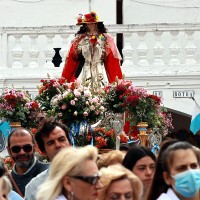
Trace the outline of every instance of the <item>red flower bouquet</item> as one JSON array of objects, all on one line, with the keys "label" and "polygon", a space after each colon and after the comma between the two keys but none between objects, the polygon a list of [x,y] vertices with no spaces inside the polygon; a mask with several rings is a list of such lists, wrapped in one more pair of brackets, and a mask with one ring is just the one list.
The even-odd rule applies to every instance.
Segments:
[{"label": "red flower bouquet", "polygon": [[166,130],[171,129],[173,128],[172,123],[172,119],[170,114],[167,114],[167,110],[161,105],[162,101],[160,97],[150,94],[143,88],[137,88],[133,86],[130,86],[124,97],[124,105],[126,109],[126,116],[127,116],[126,120],[130,122],[130,126],[135,126],[140,122],[147,122],[149,128],[153,128],[157,127],[161,129],[162,131]]},{"label": "red flower bouquet", "polygon": [[[96,128],[92,133],[92,134],[94,138],[94,144],[97,148],[102,149],[114,149],[116,145],[116,137],[114,133],[114,130],[112,129],[107,130],[106,128],[100,127],[98,128]],[[123,132],[118,135],[121,143],[127,143],[128,141],[128,136]],[[90,139],[92,138],[91,136]]]},{"label": "red flower bouquet", "polygon": [[17,90],[13,88],[14,89],[6,89],[0,96],[0,119],[3,120],[11,122],[20,122],[23,127],[29,128],[30,126],[29,121],[34,119],[33,118],[32,115],[36,112],[37,112],[38,107],[38,103],[36,101],[32,101],[31,97],[28,91],[22,90]]},{"label": "red flower bouquet", "polygon": [[115,113],[121,113],[125,111],[126,109],[124,102],[125,104],[125,96],[127,93],[129,89],[129,87],[133,84],[129,81],[125,80],[118,80],[118,81],[111,84],[110,84],[104,88],[105,90],[105,107],[108,109],[106,110]]},{"label": "red flower bouquet", "polygon": [[11,171],[13,167],[15,162],[14,161],[10,156],[7,156],[4,160],[5,164],[10,172],[10,169]]},{"label": "red flower bouquet", "polygon": [[63,89],[65,82],[66,84],[65,79],[62,78],[58,79],[51,79],[48,75],[48,79],[44,80],[43,78],[40,82],[43,83],[39,86],[38,87],[38,96],[37,94],[36,99],[39,103],[40,105],[40,107],[43,111],[47,112],[47,111],[52,109],[51,102],[52,98],[59,93],[60,90],[64,90]]}]

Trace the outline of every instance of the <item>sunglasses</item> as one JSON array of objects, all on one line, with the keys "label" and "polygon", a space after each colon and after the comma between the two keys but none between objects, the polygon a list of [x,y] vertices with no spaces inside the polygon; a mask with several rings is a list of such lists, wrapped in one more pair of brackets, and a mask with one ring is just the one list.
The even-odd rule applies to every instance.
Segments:
[{"label": "sunglasses", "polygon": [[98,182],[100,178],[100,174],[96,174],[98,175],[90,176],[72,176],[72,178],[78,179],[83,181],[92,185],[94,185]]},{"label": "sunglasses", "polygon": [[28,144],[27,145],[21,146],[14,146],[10,148],[13,153],[19,153],[21,150],[22,148],[24,152],[28,153],[32,151],[33,150],[33,146],[35,145]]}]

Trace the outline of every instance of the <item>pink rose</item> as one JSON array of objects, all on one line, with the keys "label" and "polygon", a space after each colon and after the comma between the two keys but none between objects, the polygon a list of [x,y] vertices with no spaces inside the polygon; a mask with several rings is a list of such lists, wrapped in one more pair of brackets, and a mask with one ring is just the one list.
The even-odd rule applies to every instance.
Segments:
[{"label": "pink rose", "polygon": [[94,103],[98,103],[99,102],[99,98],[95,97],[92,99]]},{"label": "pink rose", "polygon": [[71,100],[70,103],[73,107],[75,105],[75,101],[73,100]]},{"label": "pink rose", "polygon": [[86,118],[88,116],[88,112],[85,111],[83,114]]},{"label": "pink rose", "polygon": [[81,93],[76,89],[75,88],[74,93],[75,97],[80,97],[81,95]]},{"label": "pink rose", "polygon": [[61,94],[58,95],[58,100],[62,100],[63,98]]},{"label": "pink rose", "polygon": [[99,115],[99,111],[95,111],[95,115]]},{"label": "pink rose", "polygon": [[105,109],[104,106],[101,106],[99,109],[102,111],[106,110]]},{"label": "pink rose", "polygon": [[91,105],[90,108],[90,110],[95,110],[95,106],[93,105]]},{"label": "pink rose", "polygon": [[90,98],[87,100],[91,103],[93,103],[93,99]]},{"label": "pink rose", "polygon": [[86,97],[90,97],[91,96],[91,92],[89,90],[85,90],[87,91],[84,91],[84,96]]},{"label": "pink rose", "polygon": [[60,86],[59,82],[55,81],[53,84],[54,87],[60,87]]},{"label": "pink rose", "polygon": [[67,97],[67,96],[69,93],[69,91],[65,91],[63,94],[63,97]]},{"label": "pink rose", "polygon": [[65,110],[67,107],[66,103],[65,105],[64,103],[61,108],[63,110]]},{"label": "pink rose", "polygon": [[53,105],[57,105],[58,103],[58,99],[56,98],[54,99],[53,99],[52,103]]}]

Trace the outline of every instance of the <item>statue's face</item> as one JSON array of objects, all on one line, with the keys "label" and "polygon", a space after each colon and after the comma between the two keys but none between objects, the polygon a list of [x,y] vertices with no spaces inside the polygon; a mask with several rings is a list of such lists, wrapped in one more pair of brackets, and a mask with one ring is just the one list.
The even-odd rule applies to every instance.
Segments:
[{"label": "statue's face", "polygon": [[87,26],[90,31],[96,31],[97,29],[97,23],[88,23]]}]

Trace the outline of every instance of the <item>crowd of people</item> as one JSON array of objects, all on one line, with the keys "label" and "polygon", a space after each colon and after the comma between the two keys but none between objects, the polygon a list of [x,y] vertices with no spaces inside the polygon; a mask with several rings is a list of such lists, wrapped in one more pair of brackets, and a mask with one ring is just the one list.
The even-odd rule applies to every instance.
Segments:
[{"label": "crowd of people", "polygon": [[[121,150],[111,150],[108,152],[100,154],[95,146],[90,145],[82,147],[72,147],[69,132],[66,126],[52,118],[46,118],[36,134],[33,136],[31,132],[21,127],[13,130],[10,134],[8,140],[8,152],[15,163],[11,171],[7,169],[3,159],[0,162],[0,200],[20,200],[24,199],[29,200],[114,200],[122,199],[129,200],[200,200],[200,150],[188,142],[170,138],[163,141],[157,156],[147,147],[135,144],[126,147],[126,151],[123,145]],[[40,162],[35,155],[36,147],[41,151],[48,161],[48,163]]]},{"label": "crowd of people", "polygon": [[[82,147],[74,147],[71,142],[68,127],[52,118],[45,117],[43,121],[38,126],[37,132],[33,135],[30,130],[20,127],[12,130],[8,137],[7,146],[7,150],[15,164],[11,170],[7,169],[3,159],[0,162],[0,200],[111,200],[200,200],[200,150],[188,142],[169,138],[163,141],[157,156],[148,147],[136,144],[130,145],[121,145],[119,150],[112,150],[106,153],[100,154],[95,146],[90,145]],[[68,53],[62,76],[70,82],[81,76],[84,81],[88,81],[94,89],[100,84],[106,84],[106,81],[113,82],[117,77],[121,79],[122,75],[120,67],[120,56],[111,36],[107,34],[107,30],[94,12],[78,17],[78,25],[82,25],[77,33]],[[41,152],[48,162],[43,162],[36,157],[36,150]]]}]

